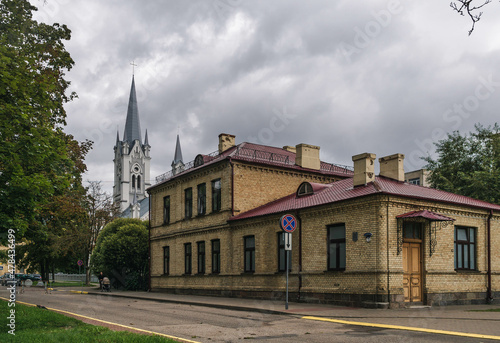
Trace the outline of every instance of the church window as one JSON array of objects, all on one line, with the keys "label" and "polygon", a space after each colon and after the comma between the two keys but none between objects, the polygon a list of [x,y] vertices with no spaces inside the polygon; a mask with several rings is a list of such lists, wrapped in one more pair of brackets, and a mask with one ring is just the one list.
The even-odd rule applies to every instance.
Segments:
[{"label": "church window", "polygon": [[192,195],[192,188],[188,188],[186,189],[185,190],[185,218],[187,219],[192,217],[192,206],[193,202]]},{"label": "church window", "polygon": [[221,210],[221,179],[217,179],[212,181],[212,212],[216,212]]},{"label": "church window", "polygon": [[132,175],[132,189],[136,188],[135,187],[136,181],[136,176],[134,175]]},{"label": "church window", "polygon": [[206,212],[206,185],[204,182],[203,184],[199,184],[197,187],[197,197],[198,195],[197,202],[197,209],[198,215],[204,215]]},{"label": "church window", "polygon": [[139,174],[137,177],[137,189],[140,190],[141,188],[141,177]]}]

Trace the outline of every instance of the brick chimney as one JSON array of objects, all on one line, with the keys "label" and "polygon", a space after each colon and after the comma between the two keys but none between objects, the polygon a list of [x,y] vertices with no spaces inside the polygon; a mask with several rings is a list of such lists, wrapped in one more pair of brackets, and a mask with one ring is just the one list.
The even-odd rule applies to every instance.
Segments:
[{"label": "brick chimney", "polygon": [[392,179],[403,182],[405,179],[403,163],[404,159],[404,154],[397,153],[386,157],[379,158],[380,168],[380,176],[386,177]]},{"label": "brick chimney", "polygon": [[376,155],[372,153],[362,153],[352,157],[352,161],[354,162],[354,168],[353,185],[354,187],[364,185],[375,180],[374,163],[375,158],[376,160]]},{"label": "brick chimney", "polygon": [[230,134],[221,133],[219,136],[219,144],[218,146],[219,154],[234,146],[235,146],[235,136]]},{"label": "brick chimney", "polygon": [[301,167],[311,169],[320,170],[320,164],[319,153],[320,147],[302,143],[295,146],[295,150],[296,148],[296,153],[295,164]]}]

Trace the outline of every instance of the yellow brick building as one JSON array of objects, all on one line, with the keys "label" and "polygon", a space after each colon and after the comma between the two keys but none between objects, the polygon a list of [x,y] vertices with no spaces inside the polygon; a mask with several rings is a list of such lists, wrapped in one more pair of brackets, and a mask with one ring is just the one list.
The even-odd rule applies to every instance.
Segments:
[{"label": "yellow brick building", "polygon": [[263,298],[283,298],[285,289],[285,254],[284,235],[279,225],[280,217],[288,212],[297,218],[297,228],[294,232],[290,262],[289,288],[291,300],[331,303],[342,305],[380,307],[398,307],[413,303],[436,304],[483,303],[500,295],[500,235],[500,206],[457,195],[404,182],[403,155],[397,154],[379,159],[380,176],[374,174],[375,154],[361,154],[353,157],[354,169],[319,161],[319,147],[303,144],[281,149],[248,143],[234,144],[235,136],[220,134],[219,151],[210,155],[200,155],[180,173],[165,175],[149,191],[151,199],[150,266],[150,287],[154,291]]}]

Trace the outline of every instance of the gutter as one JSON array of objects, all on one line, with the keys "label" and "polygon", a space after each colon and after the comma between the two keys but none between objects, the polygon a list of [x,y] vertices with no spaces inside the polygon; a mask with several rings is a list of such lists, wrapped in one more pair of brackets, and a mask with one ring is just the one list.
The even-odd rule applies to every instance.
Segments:
[{"label": "gutter", "polygon": [[493,210],[490,209],[489,215],[487,221],[487,275],[487,303],[491,303],[493,300],[492,294],[491,279],[491,220],[493,216]]}]

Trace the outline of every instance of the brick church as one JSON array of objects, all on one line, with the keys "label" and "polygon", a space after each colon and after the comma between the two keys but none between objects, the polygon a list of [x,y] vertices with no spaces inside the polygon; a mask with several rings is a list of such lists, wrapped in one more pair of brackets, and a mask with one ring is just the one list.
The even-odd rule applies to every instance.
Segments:
[{"label": "brick church", "polygon": [[206,155],[200,154],[191,163],[172,164],[172,171],[157,178],[157,183],[147,189],[150,196],[150,286],[151,290],[177,293],[277,299],[284,298],[286,269],[284,236],[279,224],[280,216],[289,213],[297,217],[298,227],[293,234],[293,247],[289,262],[290,300],[370,307],[403,307],[414,303],[434,305],[484,303],[500,297],[500,206],[482,201],[406,182],[403,167],[404,154],[396,154],[378,159],[380,174],[375,176],[376,155],[368,153],[353,156],[354,168],[329,163],[319,160],[319,147],[305,144],[280,148],[244,142],[236,145],[234,135],[220,134],[218,151]]}]

